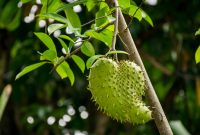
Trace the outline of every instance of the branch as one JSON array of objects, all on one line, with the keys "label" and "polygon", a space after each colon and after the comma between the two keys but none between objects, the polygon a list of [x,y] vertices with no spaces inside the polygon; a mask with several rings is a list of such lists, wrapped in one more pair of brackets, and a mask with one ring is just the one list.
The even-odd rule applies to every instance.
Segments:
[{"label": "branch", "polygon": [[[46,18],[45,32],[46,35],[47,33],[47,26],[48,22]],[[46,11],[47,14],[48,12],[48,6],[49,0],[47,0]]]},{"label": "branch", "polygon": [[[70,56],[76,53],[81,50],[81,46],[68,55],[61,61],[56,65],[53,67],[49,74],[54,70],[63,62],[69,58],[72,57]],[[109,26],[113,24],[114,24],[114,20],[113,22],[110,22],[100,29],[98,32],[99,34],[101,32]],[[93,37],[89,37],[88,39],[76,42],[73,44],[80,42],[90,41],[94,38]]]},{"label": "branch", "polygon": [[96,20],[98,20],[106,17],[112,14],[114,11],[108,14],[108,15],[97,18],[90,21],[78,27],[79,28],[80,28],[95,21]]},{"label": "branch", "polygon": [[[98,20],[104,18],[114,13],[115,11],[113,11],[110,13],[108,15],[100,17],[92,20],[78,27],[78,28],[80,28],[95,21],[95,20]],[[133,17],[129,14],[129,12],[124,8],[123,7],[119,6],[121,8],[125,10],[131,19]],[[104,2],[104,1],[100,1],[100,2]],[[99,2],[99,1],[98,1]]]},{"label": "branch", "polygon": [[131,19],[126,29],[127,30],[129,26],[130,26],[135,15],[142,5],[144,1],[142,1],[142,2],[135,12],[131,18]]},{"label": "branch", "polygon": [[[145,80],[146,78],[146,83],[147,88],[145,92],[145,96],[148,104],[150,105],[151,109],[154,109],[151,107],[155,107],[158,111],[153,111],[153,117],[158,129],[160,134],[163,135],[173,135],[172,131],[170,127],[164,112],[156,94],[148,76],[142,61],[136,47],[131,35],[124,18],[121,11],[119,11],[119,26],[118,28],[119,34],[124,42],[128,46],[129,50],[127,48],[126,51],[130,54],[129,56],[129,60],[133,61],[133,60],[135,61],[137,65],[141,66],[142,71],[143,69]],[[113,7],[112,3],[113,3],[117,0],[105,0],[111,9]],[[161,119],[160,115],[161,113],[163,117]]]},{"label": "branch", "polygon": [[157,62],[155,58],[154,58],[149,54],[141,49],[137,50],[139,51],[142,56],[143,56],[153,65],[165,74],[165,75],[170,76],[172,75],[171,71],[170,71],[159,63]]},{"label": "branch", "polygon": [[122,39],[119,34],[117,34],[123,44],[126,49],[130,51],[128,47],[124,41]]},{"label": "branch", "polygon": [[[118,26],[118,8],[116,8],[115,11],[114,17],[116,18],[115,23],[114,32],[113,33],[112,44],[110,50],[111,51],[115,51],[115,43],[117,34]],[[113,54],[115,60],[118,61],[116,52],[114,55]],[[115,1],[114,6],[117,6],[118,3],[116,2]]]}]

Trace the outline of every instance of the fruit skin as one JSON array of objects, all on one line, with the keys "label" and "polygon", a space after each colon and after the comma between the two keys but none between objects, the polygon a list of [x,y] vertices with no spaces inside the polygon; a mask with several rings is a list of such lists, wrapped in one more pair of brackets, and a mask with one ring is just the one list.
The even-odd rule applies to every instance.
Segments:
[{"label": "fruit skin", "polygon": [[114,119],[122,121],[127,121],[132,122],[137,124],[139,123],[143,124],[147,122],[152,119],[151,114],[152,112],[145,105],[142,100],[142,95],[144,95],[145,85],[145,81],[143,73],[140,67],[134,63],[129,61],[121,61],[117,63],[111,59],[104,58],[100,58],[90,67],[90,73],[88,78],[89,82],[89,88],[88,88],[91,92],[93,96],[92,98],[99,104],[99,108],[105,112]]}]

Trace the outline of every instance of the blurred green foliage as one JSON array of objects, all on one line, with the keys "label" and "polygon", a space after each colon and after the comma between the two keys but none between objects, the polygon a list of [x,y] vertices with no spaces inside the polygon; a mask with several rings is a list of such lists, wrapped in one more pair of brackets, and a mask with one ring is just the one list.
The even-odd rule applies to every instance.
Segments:
[{"label": "blurred green foliage", "polygon": [[[144,125],[133,125],[129,123],[122,123],[112,120],[104,114],[97,110],[98,106],[94,102],[90,101],[91,94],[87,89],[88,81],[86,80],[89,70],[87,70],[83,73],[72,59],[67,60],[75,76],[75,81],[72,87],[68,78],[62,80],[60,76],[55,71],[50,74],[49,73],[54,65],[44,65],[15,81],[15,77],[24,67],[39,62],[40,56],[37,51],[43,52],[48,48],[32,33],[45,31],[44,27],[40,28],[38,18],[28,22],[25,18],[31,13],[35,15],[40,13],[42,6],[34,1],[29,3],[23,4],[21,8],[18,0],[11,1],[0,0],[0,93],[2,93],[3,87],[8,83],[12,85],[13,89],[11,96],[0,123],[0,135],[8,135],[12,134],[29,135],[40,134],[44,135],[65,134],[81,134],[77,131],[84,133],[101,135],[105,134],[120,135],[130,135],[134,134],[141,135],[159,135],[155,123],[151,121]],[[153,85],[169,121],[174,120],[180,120],[186,129],[193,135],[199,135],[200,131],[199,127],[200,121],[200,89],[199,85],[200,65],[195,63],[195,54],[200,42],[200,36],[195,34],[200,25],[200,1],[196,0],[189,1],[183,0],[178,0],[174,1],[168,0],[158,0],[156,5],[152,6],[147,4],[142,4],[142,9],[149,15],[155,27],[151,27],[144,19],[140,23],[135,17],[130,28],[133,37]],[[78,13],[81,23],[83,24],[93,19],[98,10],[96,5],[89,13],[85,6],[81,5],[82,11]],[[95,54],[105,54],[109,48],[94,38],[91,42],[95,49]],[[52,35],[51,36],[56,46],[58,56],[63,56],[61,43]],[[117,41],[116,50],[124,50],[123,45],[118,37]],[[76,54],[86,62],[89,57],[80,52]],[[82,28],[83,33],[89,29],[91,25],[87,25]],[[118,54],[120,60],[128,58],[123,54]],[[130,21],[129,15],[125,15],[126,22]],[[141,0],[135,0],[136,4],[140,6]],[[53,116],[56,120],[51,126],[47,120],[54,122]],[[74,39],[74,34],[67,34],[70,38]],[[61,29],[61,34],[65,35],[65,29]],[[64,119],[67,121],[70,115],[71,120],[65,124]],[[87,111],[89,115],[85,120],[83,116],[87,116]],[[36,11],[32,8],[38,6]],[[48,21],[48,26],[52,23]],[[66,41],[67,45],[69,45],[69,41]]]}]

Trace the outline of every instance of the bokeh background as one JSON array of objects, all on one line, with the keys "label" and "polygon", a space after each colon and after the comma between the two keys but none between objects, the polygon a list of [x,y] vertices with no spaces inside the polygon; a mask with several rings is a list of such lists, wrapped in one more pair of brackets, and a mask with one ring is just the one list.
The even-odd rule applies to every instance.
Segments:
[{"label": "bokeh background", "polygon": [[[87,77],[89,71],[87,69],[83,74],[76,64],[70,59],[67,60],[75,75],[75,82],[72,87],[68,78],[62,80],[56,72],[49,74],[53,66],[47,64],[27,74],[15,81],[15,76],[26,66],[39,62],[40,55],[36,51],[44,52],[47,48],[34,34],[34,32],[45,32],[45,26],[56,21],[49,19],[47,25],[44,20],[39,20],[34,15],[39,14],[42,6],[40,0],[38,0],[23,4],[18,0],[1,0],[0,5],[0,94],[6,84],[11,84],[13,89],[11,95],[0,123],[0,135],[160,135],[153,120],[143,125],[134,125],[126,122],[120,123],[97,110],[98,106],[94,102],[90,101],[91,93],[86,88],[88,84]],[[179,133],[185,129],[192,135],[200,135],[200,64],[196,64],[194,56],[196,50],[200,44],[200,36],[194,36],[200,25],[200,0],[147,0],[147,4],[143,4],[142,8],[152,19],[154,27],[151,27],[144,19],[140,22],[135,18],[130,28],[131,33],[159,99],[161,103],[175,135],[185,135]],[[79,5],[73,8],[79,15],[82,24],[94,19],[95,14],[98,10],[97,6],[93,8],[89,13],[84,5]],[[64,55],[60,44],[56,38],[61,34],[66,34],[72,38],[75,36],[65,29],[61,29],[52,34],[51,36],[55,43],[59,56]],[[101,42],[95,39],[91,41],[95,48],[97,54],[104,54],[110,49]],[[116,50],[124,50],[123,45],[117,37],[117,41]],[[87,61],[88,57],[79,51],[77,55]],[[127,59],[127,56],[118,54],[119,59]],[[83,26],[83,31],[89,29],[91,25]],[[134,0],[139,6],[142,0]],[[130,20],[129,16],[125,15],[126,22]]]}]

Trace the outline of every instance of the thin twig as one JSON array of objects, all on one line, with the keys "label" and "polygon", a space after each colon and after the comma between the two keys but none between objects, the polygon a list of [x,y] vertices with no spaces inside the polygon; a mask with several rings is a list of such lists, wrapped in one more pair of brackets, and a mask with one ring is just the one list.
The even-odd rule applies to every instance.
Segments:
[{"label": "thin twig", "polygon": [[130,51],[128,47],[122,39],[119,34],[117,34],[121,41],[126,47],[128,51]]},{"label": "thin twig", "polygon": [[[47,29],[48,21],[47,20],[49,19],[46,19],[45,32],[46,35],[47,33]],[[48,12],[48,6],[49,0],[47,0],[46,11],[47,14]]]},{"label": "thin twig", "polygon": [[[53,67],[49,74],[60,65],[60,64],[66,60],[72,56],[70,55],[72,55],[78,52],[79,50],[80,52],[81,47],[81,46],[68,55],[61,61],[56,65]],[[102,28],[97,32],[100,33],[101,32],[109,26],[115,23],[114,22],[113,20],[112,22],[110,22],[107,24]],[[92,37],[88,38],[88,39],[76,42],[75,43],[81,42],[90,41],[94,38]]]},{"label": "thin twig", "polygon": [[[115,42],[118,28],[118,8],[116,8],[115,11],[115,17],[116,19],[114,25],[115,25],[112,39],[112,44],[110,50],[111,51],[115,51]],[[118,61],[116,52],[114,55],[113,54],[115,60]],[[114,5],[117,6],[116,2],[115,1]]]},{"label": "thin twig", "polygon": [[132,17],[126,9],[121,6],[119,7],[123,9],[126,11],[130,18],[132,18]]},{"label": "thin twig", "polygon": [[96,20],[98,20],[106,17],[112,14],[114,11],[108,14],[108,15],[97,18],[90,21],[78,27],[79,28],[80,28],[95,21]]},{"label": "thin twig", "polygon": [[128,29],[129,25],[130,26],[135,15],[142,5],[144,1],[144,0],[142,2],[133,15],[129,23],[130,24],[128,24],[126,29]]}]

